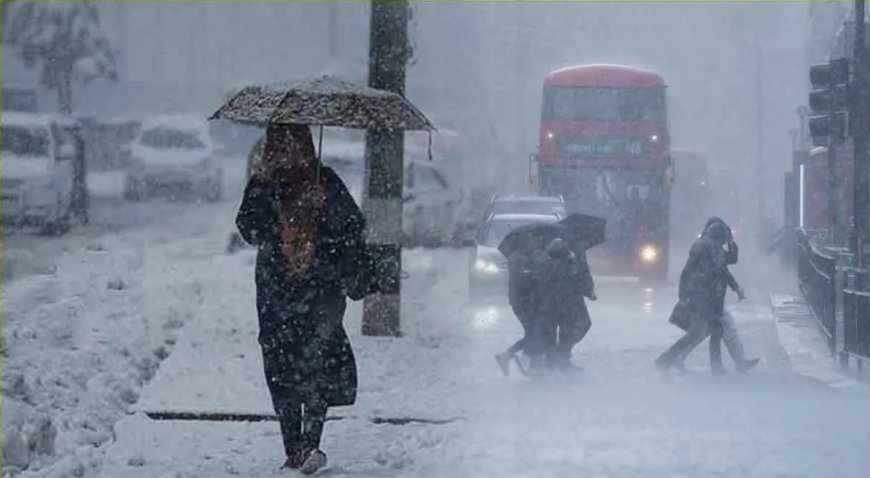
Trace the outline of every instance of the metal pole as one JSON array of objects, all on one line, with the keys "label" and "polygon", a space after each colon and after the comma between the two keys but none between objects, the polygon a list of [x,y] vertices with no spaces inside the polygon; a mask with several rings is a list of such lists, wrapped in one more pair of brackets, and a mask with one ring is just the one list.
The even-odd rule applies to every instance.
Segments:
[{"label": "metal pole", "polygon": [[855,5],[854,79],[855,97],[852,102],[851,118],[854,123],[852,130],[853,136],[853,215],[854,219],[853,248],[859,264],[863,265],[867,263],[864,257],[863,244],[867,241],[870,218],[870,188],[868,184],[870,169],[868,162],[868,136],[870,132],[867,109],[870,104],[870,84],[870,76],[866,41],[865,14],[865,0],[856,0]]},{"label": "metal pole", "polygon": [[765,169],[763,153],[763,118],[762,95],[763,90],[762,77],[761,37],[759,33],[756,36],[756,76],[757,120],[757,179],[760,222],[761,227],[759,232],[764,233],[767,222],[767,218],[764,175]]},{"label": "metal pole", "polygon": [[[366,162],[366,192],[363,207],[367,222],[366,241],[376,263],[378,278],[381,284],[381,292],[367,297],[364,302],[362,329],[363,335],[386,336],[400,336],[400,294],[402,219],[402,203],[404,168],[403,160],[404,130],[368,130],[366,134],[365,158]],[[406,0],[385,2],[376,0],[371,2],[369,86],[395,92],[404,96],[406,67],[410,51],[407,34],[409,14],[409,6]]]},{"label": "metal pole", "polygon": [[[836,156],[836,149],[838,142],[833,136],[829,136],[827,144],[827,164],[828,170],[827,203],[828,223],[830,234],[830,246],[837,246],[841,238],[839,227],[839,200],[837,190],[839,185],[838,180]],[[833,113],[831,116],[833,124]]]}]

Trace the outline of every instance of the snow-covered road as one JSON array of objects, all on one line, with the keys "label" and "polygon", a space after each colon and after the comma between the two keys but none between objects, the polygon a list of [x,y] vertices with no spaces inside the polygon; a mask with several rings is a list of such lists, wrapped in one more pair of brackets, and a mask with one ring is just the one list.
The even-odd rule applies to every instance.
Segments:
[{"label": "snow-covered road", "polygon": [[[864,477],[870,472],[868,461],[870,403],[865,393],[834,391],[800,377],[790,369],[767,304],[732,304],[749,353],[761,355],[763,362],[752,374],[714,379],[706,370],[706,346],[691,356],[689,374],[665,381],[654,370],[650,361],[679,334],[666,320],[676,291],[646,289],[634,284],[600,284],[600,301],[591,305],[594,327],[573,356],[586,369],[576,381],[534,383],[518,377],[502,378],[491,356],[517,337],[520,328],[505,305],[468,305],[463,274],[464,251],[410,251],[405,258],[411,277],[406,284],[404,338],[396,340],[362,337],[359,333],[359,307],[352,307],[346,319],[358,357],[361,380],[360,398],[356,406],[331,411],[339,419],[328,424],[324,446],[333,464],[324,473],[334,476],[749,476]],[[188,323],[173,355],[166,361],[134,407],[139,410],[256,413],[270,413],[255,337],[251,252],[213,260],[203,289],[210,292],[198,315]],[[103,477],[289,476],[276,468],[281,462],[280,440],[275,422],[253,423],[154,421],[139,413],[123,420],[116,426],[116,441],[108,450]],[[375,424],[384,419],[454,420],[445,424]]]},{"label": "snow-covered road", "polygon": [[[690,373],[665,381],[654,370],[650,361],[679,334],[666,320],[676,294],[672,287],[651,290],[632,283],[599,283],[599,301],[590,305],[594,326],[573,357],[586,368],[576,380],[535,382],[501,375],[492,357],[518,337],[521,329],[505,304],[471,305],[467,301],[466,251],[406,251],[404,263],[410,277],[404,284],[402,339],[361,337],[359,304],[351,304],[346,319],[360,371],[360,395],[356,406],[333,410],[323,444],[332,464],[322,473],[333,476],[440,476],[863,477],[870,475],[870,396],[865,389],[835,390],[801,377],[791,369],[763,293],[750,291],[755,303],[731,304],[749,353],[762,356],[762,364],[750,374],[713,379],[706,370],[706,345],[690,357]],[[142,411],[270,413],[256,340],[252,251],[223,254],[237,201],[230,199],[221,203],[180,205],[151,202],[116,212],[121,227],[89,230],[63,239],[30,244],[24,235],[4,242],[41,258],[44,265],[3,283],[3,419],[4,471],[29,466],[21,476],[183,477],[290,476],[276,469],[282,461],[277,423],[151,421]],[[377,421],[409,418],[448,422],[397,425]]]}]

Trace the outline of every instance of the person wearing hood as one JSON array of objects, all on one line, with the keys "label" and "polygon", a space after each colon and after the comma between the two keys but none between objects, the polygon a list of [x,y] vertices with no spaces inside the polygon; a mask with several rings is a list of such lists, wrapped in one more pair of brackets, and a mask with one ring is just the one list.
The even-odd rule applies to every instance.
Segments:
[{"label": "person wearing hood", "polygon": [[315,152],[311,134],[308,126],[269,124],[262,161],[253,166],[236,219],[237,228],[245,241],[258,248],[255,275],[259,331],[258,340],[262,350],[265,377],[279,422],[286,458],[284,466],[310,474],[326,465],[326,456],[319,448],[328,406],[349,406],[356,400],[357,374],[353,352],[342,323],[349,289],[358,276],[363,246],[363,216],[344,184],[333,170],[320,164]]},{"label": "person wearing hood", "polygon": [[550,366],[562,370],[577,369],[570,361],[572,348],[582,340],[591,328],[591,320],[584,299],[597,300],[594,288],[594,284],[588,264],[583,258],[579,258],[560,237],[551,241],[544,251],[544,257],[536,264],[534,278],[537,299],[542,322],[540,337],[541,344],[547,350],[546,354]]},{"label": "person wearing hood", "polygon": [[540,346],[539,333],[540,320],[537,301],[535,296],[534,271],[535,255],[539,250],[532,235],[523,236],[524,243],[513,252],[508,259],[508,299],[513,312],[523,328],[524,334],[516,343],[503,352],[495,356],[496,361],[504,375],[509,375],[510,360],[515,359],[517,353],[525,353],[531,360],[530,367],[535,370],[539,369],[541,364],[543,351]]},{"label": "person wearing hood", "polygon": [[727,233],[727,245],[725,249],[720,251],[725,265],[726,275],[718,280],[715,285],[716,290],[715,307],[715,317],[710,324],[709,350],[711,370],[716,375],[725,374],[725,369],[722,361],[721,344],[723,340],[738,372],[746,372],[759,362],[758,358],[747,359],[744,350],[733,316],[724,306],[725,296],[729,287],[737,294],[740,300],[745,299],[745,294],[726,266],[736,264],[738,260],[738,246],[734,240],[732,231],[723,220],[717,217],[709,218],[705,226],[705,230],[715,224],[726,227]]},{"label": "person wearing hood", "polygon": [[711,329],[710,322],[719,318],[717,303],[724,300],[724,293],[721,288],[723,284],[730,285],[738,291],[739,287],[728,270],[724,250],[729,241],[727,225],[720,221],[713,221],[703,232],[701,236],[692,246],[680,277],[678,307],[683,307],[683,313],[687,316],[686,333],[654,361],[659,369],[666,370],[672,367],[682,368],[686,357],[701,343],[707,338]]}]

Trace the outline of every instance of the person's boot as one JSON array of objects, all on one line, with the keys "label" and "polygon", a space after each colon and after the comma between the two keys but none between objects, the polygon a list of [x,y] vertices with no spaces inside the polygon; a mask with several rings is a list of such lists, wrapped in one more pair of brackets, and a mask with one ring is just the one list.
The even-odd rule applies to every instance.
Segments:
[{"label": "person's boot", "polygon": [[509,376],[509,368],[510,362],[513,357],[513,355],[508,352],[505,352],[495,355],[495,359],[504,376]]},{"label": "person's boot", "polygon": [[299,469],[302,465],[306,457],[303,449],[299,448],[287,452],[287,459],[281,467],[281,469],[290,469],[295,470]]},{"label": "person's boot", "polygon": [[299,470],[303,475],[311,475],[327,465],[327,458],[325,453],[318,449],[311,449],[307,454]]},{"label": "person's boot", "polygon": [[760,362],[760,358],[756,357],[748,360],[744,360],[737,365],[737,371],[741,373],[745,373],[754,367]]}]

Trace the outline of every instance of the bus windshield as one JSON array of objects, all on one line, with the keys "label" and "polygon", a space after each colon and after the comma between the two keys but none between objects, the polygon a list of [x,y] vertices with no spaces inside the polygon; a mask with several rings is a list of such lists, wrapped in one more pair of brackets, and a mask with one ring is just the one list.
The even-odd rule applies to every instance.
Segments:
[{"label": "bus windshield", "polygon": [[590,87],[546,86],[544,92],[542,115],[544,120],[583,120],[606,121],[643,121],[665,123],[665,96],[663,88],[615,87]]},{"label": "bus windshield", "polygon": [[654,172],[599,169],[581,169],[568,171],[559,175],[561,184],[555,186],[567,193],[565,199],[577,212],[605,218],[608,241],[618,242],[631,239],[640,229],[650,231],[661,227],[664,219],[665,190],[662,175]]}]

